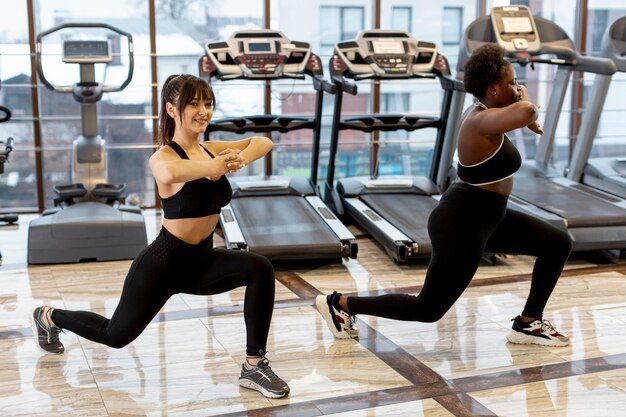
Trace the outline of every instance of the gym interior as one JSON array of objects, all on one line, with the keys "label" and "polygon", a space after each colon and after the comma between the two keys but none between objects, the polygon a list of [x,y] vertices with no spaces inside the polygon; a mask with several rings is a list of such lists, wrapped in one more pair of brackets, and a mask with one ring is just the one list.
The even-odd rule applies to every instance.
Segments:
[{"label": "gym interior", "polygon": [[[626,1],[366,0],[241,0],[233,3],[208,0],[58,1],[18,0],[0,14],[0,351],[0,416],[69,415],[105,416],[156,415],[218,416],[623,416],[626,394],[626,101]],[[276,298],[267,349],[272,368],[292,387],[288,397],[272,400],[238,386],[239,368],[245,353],[244,288],[212,296],[174,295],[138,339],[122,349],[109,348],[65,332],[63,355],[43,355],[35,345],[29,320],[35,307],[45,304],[73,310],[89,310],[110,317],[116,307],[132,259],[160,233],[163,208],[147,161],[157,148],[160,89],[168,75],[189,73],[209,81],[216,95],[216,106],[204,140],[237,140],[256,135],[273,139],[272,153],[230,176],[234,199],[221,211],[214,246],[257,253],[270,259],[276,272]],[[557,226],[571,235],[573,250],[546,309],[550,320],[572,339],[567,347],[510,344],[504,337],[528,296],[534,257],[487,253],[469,287],[443,318],[435,323],[408,322],[358,315],[359,339],[335,340],[315,306],[315,296],[339,291],[346,295],[419,294],[432,252],[426,224],[442,193],[456,180],[458,120],[473,98],[463,90],[463,65],[475,49],[488,42],[502,45],[531,98],[539,105],[543,136],[523,128],[508,133],[523,159],[508,206]]]}]

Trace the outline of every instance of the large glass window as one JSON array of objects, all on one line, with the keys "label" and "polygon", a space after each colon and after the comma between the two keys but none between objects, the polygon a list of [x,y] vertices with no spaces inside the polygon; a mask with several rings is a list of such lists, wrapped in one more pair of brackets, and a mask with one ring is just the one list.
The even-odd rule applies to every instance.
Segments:
[{"label": "large glass window", "polygon": [[[34,35],[65,22],[100,22],[110,24],[131,33],[134,40],[135,63],[133,80],[122,93],[105,93],[98,105],[98,132],[106,141],[109,182],[128,184],[128,193],[137,195],[143,206],[155,205],[155,192],[147,161],[153,151],[154,123],[159,110],[152,105],[165,78],[172,73],[198,73],[198,60],[205,52],[205,43],[225,39],[235,30],[264,28],[264,1],[219,2],[212,0],[113,0],[97,3],[78,0],[50,1],[34,0]],[[35,210],[40,203],[37,199],[37,183],[42,183],[46,207],[52,204],[52,185],[73,181],[70,166],[73,142],[81,132],[80,105],[70,95],[51,92],[38,83],[35,89],[31,80],[31,55],[26,0],[13,1],[0,16],[2,31],[0,42],[0,103],[12,109],[13,119],[0,125],[0,140],[15,137],[15,149],[0,179],[0,211]],[[361,0],[295,2],[291,0],[270,0],[270,28],[283,31],[290,39],[310,43],[313,50],[321,59],[328,78],[327,65],[336,43],[355,38],[361,30],[374,27],[373,1]],[[422,0],[380,0],[380,28],[407,30],[419,40],[435,43],[455,72],[460,38],[468,24],[476,18],[476,0],[445,0],[435,3]],[[212,79],[217,98],[216,118],[265,113],[267,90],[272,114],[311,116],[315,110],[315,93],[309,79],[273,82],[268,91],[264,82],[236,81],[224,82]],[[442,89],[435,80],[380,83],[380,112],[438,114]],[[621,72],[613,77],[600,123],[594,155],[623,155],[626,151],[623,137],[626,108],[622,102],[626,80]],[[381,142],[381,173],[393,166],[397,149],[408,154],[401,163],[412,172],[422,172],[435,135],[426,129],[422,132],[383,132],[378,136]],[[273,174],[308,175],[312,134],[303,130],[286,134],[274,133]],[[343,130],[340,141],[338,176],[368,173],[372,142],[369,134]],[[589,1],[586,34],[586,54],[597,56],[604,31],[616,18],[626,15],[625,2]],[[555,22],[574,40],[577,1],[572,0],[536,2],[487,0],[487,13],[494,3],[531,5],[533,13]],[[62,63],[59,49],[62,41],[88,36],[75,31],[48,39],[44,51],[47,74],[52,81],[71,85],[79,79],[78,66]],[[544,111],[553,86],[554,66],[537,65],[535,70],[517,67],[518,76]],[[127,49],[123,39],[115,34],[101,32],[94,35],[110,41],[114,59],[96,72],[96,76],[109,83],[118,82],[128,67]],[[573,110],[569,91],[562,110],[556,138],[556,159],[567,158],[571,138],[570,116],[585,110],[585,102]],[[372,112],[372,83],[361,81],[358,96],[344,95],[344,116]],[[320,175],[325,170],[334,98],[326,93],[324,100],[321,140],[322,153]],[[521,130],[512,134],[527,158],[533,158],[538,137],[529,132]],[[156,13],[156,39],[152,40],[149,11],[152,2]],[[241,135],[212,132],[211,139],[239,139]],[[263,172],[263,161],[249,167],[246,174]],[[36,155],[42,155],[42,178],[37,177]],[[582,79],[585,93],[592,87],[593,75]],[[39,113],[33,112],[33,91],[38,93]],[[157,80],[153,80],[152,65],[156,60]],[[41,148],[35,146],[35,134],[40,134]],[[153,40],[156,44],[156,58],[150,48]]]},{"label": "large glass window", "polygon": [[463,34],[463,7],[443,7],[443,25],[442,44],[448,46],[459,46],[461,42]]},{"label": "large glass window", "polygon": [[[623,158],[626,154],[626,104],[624,100],[626,93],[626,73],[618,71],[612,77],[603,108],[592,150],[592,157],[618,157]],[[588,17],[587,40],[587,48],[590,55],[602,56],[602,41],[607,31],[616,20],[626,16],[626,1],[621,4],[601,2],[591,2]],[[595,77],[585,77],[585,99],[589,94]],[[585,103],[585,112],[599,111],[597,109],[589,109]],[[622,34],[621,42],[626,41],[626,35]],[[610,50],[615,51],[612,47],[607,44]],[[626,58],[622,55],[621,60]]]},{"label": "large glass window", "polygon": [[320,6],[320,45],[323,53],[330,54],[332,50],[337,42],[356,38],[359,32],[364,29],[365,20],[364,22],[365,8],[361,6]]},{"label": "large glass window", "polygon": [[36,185],[37,185],[33,123],[31,69],[26,2],[15,2],[9,7],[5,7],[0,16],[0,25],[2,32],[0,43],[0,103],[12,111],[12,118],[7,122],[0,124],[0,141],[5,142],[8,137],[14,137],[14,149],[9,158],[9,162],[4,165],[4,173],[0,175],[0,211],[34,210],[38,207]]},{"label": "large glass window", "polygon": [[397,30],[403,30],[408,32],[412,32],[412,8],[404,6],[393,6],[391,13],[391,21],[390,28]]},{"label": "large glass window", "polygon": [[[141,205],[154,205],[153,181],[147,180],[149,176],[147,160],[152,151],[152,131],[150,37],[147,0],[130,2],[118,0],[96,3],[88,3],[78,0],[67,0],[63,2],[38,1],[35,8],[36,34],[64,23],[105,23],[132,34],[134,49],[134,64],[132,81],[123,91],[106,93],[97,104],[97,133],[106,141],[107,182],[127,184],[126,196],[135,195]],[[39,88],[44,186],[47,207],[52,204],[54,184],[75,182],[71,167],[72,153],[72,144],[82,132],[81,115],[81,105],[70,95]],[[45,76],[54,85],[64,87],[80,82],[79,64],[64,63],[60,53],[63,40],[112,40],[113,61],[108,64],[95,64],[95,80],[107,86],[120,86],[127,76],[130,63],[127,39],[105,29],[71,28],[57,32],[43,38],[42,47],[42,64]]]}]

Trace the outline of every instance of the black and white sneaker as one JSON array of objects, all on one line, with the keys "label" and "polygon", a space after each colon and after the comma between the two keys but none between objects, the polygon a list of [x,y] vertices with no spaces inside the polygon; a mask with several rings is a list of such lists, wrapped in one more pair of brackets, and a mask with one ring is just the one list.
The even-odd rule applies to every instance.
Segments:
[{"label": "black and white sneaker", "polygon": [[64,351],[64,347],[59,338],[59,333],[63,330],[56,326],[50,326],[46,324],[43,317],[45,309],[41,306],[36,308],[33,312],[31,319],[31,325],[35,342],[40,350],[47,354],[62,354]]},{"label": "black and white sneaker", "polygon": [[316,307],[326,322],[333,335],[337,338],[346,339],[352,339],[358,337],[358,328],[354,325],[356,320],[355,316],[351,316],[348,312],[344,311],[339,305],[337,301],[342,294],[335,291],[329,295],[318,295],[316,298]]},{"label": "black and white sneaker", "polygon": [[241,375],[239,379],[239,385],[246,388],[258,391],[267,398],[281,398],[289,395],[290,389],[286,382],[275,374],[269,365],[269,361],[265,356],[263,351],[261,359],[255,366],[248,365],[246,360],[242,366]]}]

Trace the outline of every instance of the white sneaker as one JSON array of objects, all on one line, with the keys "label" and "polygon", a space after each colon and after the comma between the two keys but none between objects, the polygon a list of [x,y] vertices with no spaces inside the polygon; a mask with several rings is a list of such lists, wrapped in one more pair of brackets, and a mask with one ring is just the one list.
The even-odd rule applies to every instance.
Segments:
[{"label": "white sneaker", "polygon": [[340,308],[338,310],[335,306],[335,301],[343,294],[335,292],[329,295],[318,295],[316,298],[316,307],[326,322],[331,331],[336,338],[345,339],[352,339],[358,337],[358,329],[354,324],[356,320],[355,316],[352,316],[347,312]]},{"label": "white sneaker", "polygon": [[562,334],[555,329],[548,320],[535,320],[529,323],[522,323],[520,316],[518,316],[513,319],[512,329],[506,337],[509,342],[517,344],[536,344],[546,346],[565,346],[569,345],[569,337]]}]

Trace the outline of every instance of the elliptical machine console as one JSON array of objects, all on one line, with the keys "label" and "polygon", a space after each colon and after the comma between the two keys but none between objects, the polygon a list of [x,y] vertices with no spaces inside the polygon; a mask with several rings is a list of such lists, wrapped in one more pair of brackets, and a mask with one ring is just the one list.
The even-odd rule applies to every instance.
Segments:
[{"label": "elliptical machine console", "polygon": [[[71,183],[54,185],[54,208],[45,210],[42,217],[31,221],[29,228],[28,251],[28,262],[32,264],[76,262],[91,260],[106,260],[133,259],[147,244],[145,223],[139,207],[125,205],[125,184],[107,184],[107,173],[105,141],[98,133],[97,103],[105,93],[122,91],[132,81],[134,62],[132,35],[108,24],[90,23],[66,23],[43,32],[37,36],[36,51],[37,70],[41,82],[49,89],[55,92],[72,94],[73,99],[81,105],[81,134],[73,143],[73,154],[71,164]],[[62,44],[62,61],[67,64],[78,64],[80,68],[80,81],[71,85],[55,85],[47,79],[42,62],[42,42],[45,37],[65,29],[102,29],[116,33],[127,40],[128,58],[128,70],[124,81],[118,85],[106,85],[96,80],[95,64],[109,64],[113,59],[110,42],[106,39],[82,40],[64,40]]]}]

